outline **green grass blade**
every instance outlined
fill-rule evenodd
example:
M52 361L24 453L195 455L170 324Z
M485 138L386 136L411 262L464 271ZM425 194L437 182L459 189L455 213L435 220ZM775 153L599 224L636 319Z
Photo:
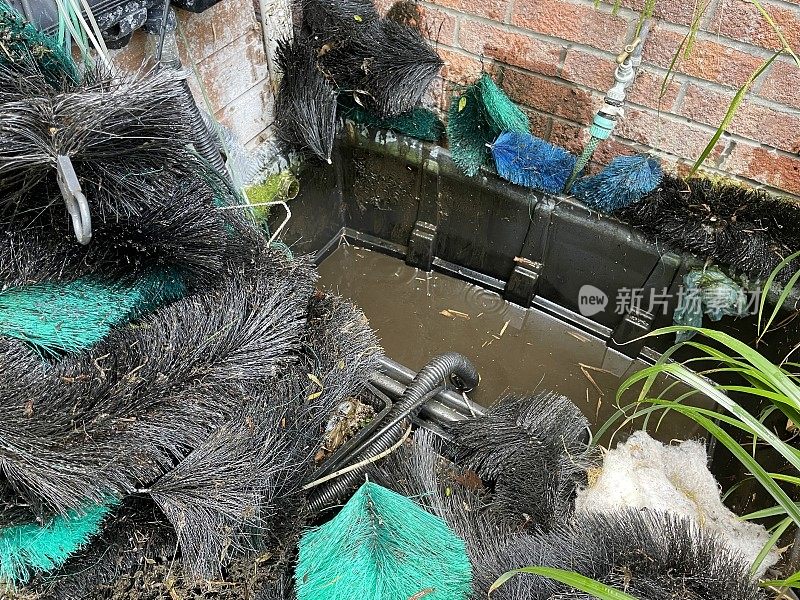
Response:
M774 282L779 273L791 262L800 256L800 251L792 254L781 261L772 271L768 277L764 285L759 304L758 318L757 320L759 341L769 329L780 308L782 307L793 287L793 284L785 286L769 320L764 327L763 322L763 316L766 300Z
M781 506L777 506L763 509L746 514L739 517L742 520L756 520L786 515L787 513L786 509ZM800 504L798 504L798 510L800 510Z
M753 72L743 86L738 90L730 104L723 119L708 144L702 152L690 171L689 177L693 176L703 164L715 147L717 143L737 112L739 107L754 81L768 68L783 51L781 50L766 61L757 69Z
M800 471L800 452L782 441L776 434L766 427L755 417L724 393L716 389L712 384L681 365L670 365L670 373L715 401L729 412L748 426L754 434L768 443L777 451L793 466Z
M759 0L748 0L754 4L765 20L772 28L781 42L784 51L786 51L794 60L797 66L800 67L800 61L783 34L780 28L763 6Z
M710 329L679 326L671 326L656 330L646 335L655 336L689 330L694 331L725 346L748 362L768 384L771 388L785 395L788 403L796 410L800 410L800 389L784 371L748 345L725 333Z
M782 587L800 588L800 572L798 572L786 579L780 580L766 580L761 582L760 585L763 587L769 587L784 588Z
M499 577L492 585L489 590L489 595L515 576L522 574L531 574L549 578L560 582L602 600L637 600L636 598L626 593L586 577L574 572L554 568L542 567L527 567L507 572Z
M800 487L800 477L794 476L778 473L770 473L770 475L773 479L787 482Z
M755 559L750 570L751 575L755 575L759 568L779 539L793 522L792 519L787 517L787 518L780 522L773 533L763 547Z

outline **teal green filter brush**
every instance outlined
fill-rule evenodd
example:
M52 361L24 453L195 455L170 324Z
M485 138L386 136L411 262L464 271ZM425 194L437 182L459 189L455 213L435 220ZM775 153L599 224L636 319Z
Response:
M133 282L110 282L88 277L65 283L45 283L13 288L0 292L0 335L27 341L43 354L56 355L81 351L103 339L114 326L121 325L139 317L166 303L180 298L186 292L181 279L167 272L151 274Z
M437 142L442 139L444 132L444 125L437 115L432 110L422 107L416 107L412 111L397 116L384 118L379 117L360 106L353 101L345 100L340 95L339 100L339 115L356 123L389 130L416 138L424 141Z
M460 169L470 176L476 175L482 165L488 163L491 157L489 148L502 132L531 133L528 118L504 93L494 82L489 75L484 73L478 81L464 89L462 93L453 97L448 114L447 132L451 156Z
M83 547L98 531L103 520L111 509L112 504L91 505L83 511L73 511L64 516L57 516L45 525L34 523L9 526L0 530L0 585L5 584L18 585L26 583L34 573L51 571L61 566L72 555Z
M331 521L306 533L300 541L298 566L295 575L298 600L404 600L423 597L427 600L466 600L471 592L471 569L463 541L456 536L441 519L426 512L412 501L381 486L366 482Z

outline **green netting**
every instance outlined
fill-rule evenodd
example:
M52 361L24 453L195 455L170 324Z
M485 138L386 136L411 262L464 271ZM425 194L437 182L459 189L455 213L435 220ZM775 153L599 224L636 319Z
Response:
M22 70L37 69L42 71L53 86L60 87L65 82L77 83L80 76L76 65L69 53L53 38L37 30L35 26L25 21L24 17L6 3L0 1L0 64L13 65Z

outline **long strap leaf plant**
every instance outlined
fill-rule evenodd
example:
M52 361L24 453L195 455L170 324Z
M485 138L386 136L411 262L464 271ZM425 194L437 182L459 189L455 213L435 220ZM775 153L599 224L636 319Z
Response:
M593 436L593 445L612 430L618 431L633 421L640 420L646 429L653 414L660 413L660 418L673 411L697 423L729 451L776 502L776 506L741 516L745 520L781 518L771 529L771 536L751 566L751 573L755 573L769 553L792 526L796 527L795 546L800 538L800 505L790 497L800 491L800 450L765 424L767 417L780 413L793 428L800 424L800 363L790 361L791 353L779 364L773 363L755 348L723 332L705 328L674 326L655 330L645 337L654 337L690 331L696 333L693 339L677 343L666 351L655 364L631 375L619 388L616 399L618 410ZM604 600L637 600L622 591L569 571L533 566L508 572L497 579L491 590L499 588L515 576L529 574L547 577ZM758 342L769 331L800 276L800 272L795 273L778 295L776 305L767 316L766 300L778 273L800 255L798 251L781 262L765 283L758 312ZM756 444L766 445L785 459L789 469L786 473L771 472L755 458ZM800 588L800 570L780 579L767 579L760 581L761 586L780 593L788 588ZM689 405L686 401L698 393L716 401L717 409ZM633 388L639 388L637 400L621 406L622 396ZM658 377L669 376L674 382L652 395ZM672 357L683 349L691 349L694 357L676 363ZM678 386L690 389L676 397L670 392ZM736 438L752 440L752 448L748 449ZM787 567L792 571L799 567L790 560ZM726 383L717 383L718 376L724 376ZM734 435L737 431L745 433L744 438Z

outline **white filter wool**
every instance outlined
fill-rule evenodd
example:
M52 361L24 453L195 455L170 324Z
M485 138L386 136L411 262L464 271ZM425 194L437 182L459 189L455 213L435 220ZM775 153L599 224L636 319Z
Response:
M631 507L674 513L692 518L701 529L714 532L721 536L749 562L753 562L770 537L765 528L759 525L742 521L721 502L719 485L707 467L707 455L704 445L696 441L684 441L676 445L665 445L649 436L646 432L639 431L605 455L602 468L596 476L590 478L590 485L578 492L576 499L576 512L606 512ZM779 559L779 553L774 549L762 564L757 574L761 575Z

